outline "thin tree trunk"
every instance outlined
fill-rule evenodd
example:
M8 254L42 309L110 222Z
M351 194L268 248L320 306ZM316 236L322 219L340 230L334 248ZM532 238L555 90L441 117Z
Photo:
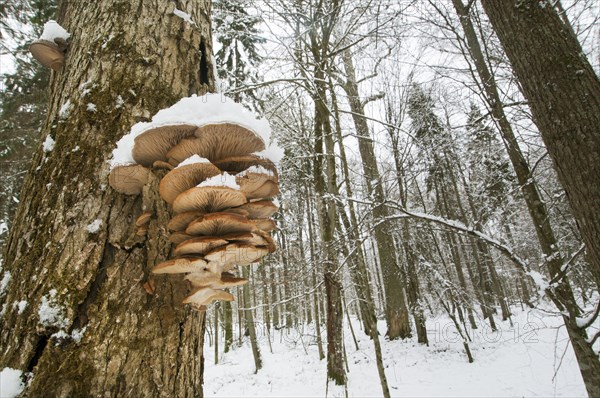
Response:
M281 256L282 261L281 262L283 270L283 283L281 284L282 292L283 297L291 297L292 295L290 291L290 280L288 268L289 268L288 260L290 257L286 237L280 234L280 242L282 257ZM285 325L288 329L292 327L292 310L291 304L288 300L283 304L284 312Z
M168 213L166 205L158 196L158 176L153 175L143 194L135 197L121 195L108 188L108 160L116 142L137 122L193 93L203 94L212 88L211 43L208 2L188 3L185 11L197 22L194 29L172 13L175 4L154 0L131 2L105 0L98 2L62 2L58 20L71 34L64 68L53 75L48 116L40 137L52 136L56 143L52 151L45 154L40 146L33 160L31 171L23 186L20 206L6 248L4 271L11 272L12 280L2 302L28 299L27 311L19 316L11 305L0 322L1 368L8 366L34 374L25 392L28 396L88 396L136 394L143 396L195 396L202 395L204 312L195 312L180 303L189 291L181 278L158 278L147 284L149 293L142 287L154 265L168 257L170 245L165 238ZM153 217L146 236L137 236L133 222L144 211L152 211ZM52 305L60 315L54 322L42 324L37 313L43 303ZM69 100L73 107L69 117L59 121L59 110ZM79 331L84 337L60 339L51 336L60 330L73 337ZM101 223L98 232L88 232L85 227L96 220ZM91 81L88 93L83 98L80 85ZM86 110L89 103L96 104L96 113ZM118 95L124 101L118 108Z
M411 239L407 221L402 222L402 242L406 258L407 268L407 280L409 284L408 295L410 308L415 322L415 327L417 334L417 339L419 343L428 345L428 339L426 325L426 319L420 299L421 295L419 285L418 273L416 265L417 263L416 255L410 243L410 239Z
M262 362L261 355L256 336L256 332L254 320L253 309L250 309L253 305L252 301L250 297L250 289L248 284L242 285L242 292L244 300L244 311L246 326L248 329L250 340L255 366L255 374L262 368ZM248 280L249 275L249 271L247 267L242 267L242 276Z
M243 338L245 334L244 331L245 317L241 308L246 306L244 300L242 289L237 289L237 310L238 340L238 344L237 342L238 347L241 347L243 342Z
M224 316L224 329L225 333L224 340L224 353L228 353L233 343L233 313L232 306L230 302L223 302Z
M347 219L344 212L341 211L341 217L350 241L355 242L356 250L356 269L351 271L353 278L355 282L359 300L364 305L360 307L363 315L365 329L373 342L376 356L376 362L382 390L382 394L386 398L390 397L389 387L387 381L377 326L377 320L375 306L373 300L373 295L369 283L368 271L361 242L358 238L359 232L359 227L353 203L349 203L350 220ZM347 197L353 197L353 192L349 176L350 176L349 170L341 128L341 124L337 100L332 82L330 80L330 85L334 114L336 122L335 131L339 149ZM354 333L350 324L350 326L354 338Z
M219 348L218 350L219 345L218 341L219 333L219 307L218 303L216 303L213 308L214 314L214 336L215 334L214 341L214 361L215 365L218 364L219 352Z
M320 233L323 244L324 257L324 274L327 309L327 354L328 364L327 369L328 379L339 385L346 386L346 374L344 369L342 332L343 322L343 309L341 303L342 288L337 271L338 267L333 245L336 220L335 213L335 204L325 198L327 192L334 192L336 184L335 179L335 160L331 143L331 126L329 122L329 115L325 102L325 89L321 89L315 102L315 152L318 157L315 162L314 170L315 178L315 192L317 196L317 213L319 217ZM322 71L317 71L315 78L322 80L323 75Z
M266 264L261 264L258 269L258 270L262 284L263 318L265 323L267 335L271 330L271 322L270 307L268 291L267 287L273 287L273 281L267 280L266 271L265 273Z
M315 330L318 349L319 355L319 359L322 360L326 357L325 356L322 342L321 329L321 321L319 307L318 289L316 288L317 284L316 273L313 269L312 275L313 279L313 284L315 287L315 291L313 294L314 309L315 317L314 316L315 322Z
M407 289L410 309L413 315L418 342L424 344L428 345L428 338L427 334L425 313L422 306L418 272L417 267L418 262L417 256L411 243L411 233L409 225L409 219L400 220L401 225L402 245L406 260L406 272L408 285ZM398 185L400 200L403 207L407 208L408 203L407 192L405 188L405 175L398 147L398 141L393 129L388 130L392 144L392 151L394 159L395 172ZM387 108L388 119L392 118L391 109Z
M372 197L374 201L373 215L376 225L374 229L374 236L380 263L382 270L386 301L386 318L388 326L387 336L391 339L410 337L411 331L404 291L404 285L400 271L401 266L398 262L392 232L388 224L378 222L389 216L389 209L384 205L385 199L383 184L378 169L371 136L364 116L364 106L360 98L356 81L355 73L350 52L347 50L342 53L346 76L346 81L343 87L347 94L357 135L364 174L368 195Z
M312 284L314 287L313 300L315 331L319 355L319 359L323 360L325 357L322 341L321 328L320 303L316 272L314 265L316 262L316 256L315 243L313 237L315 236L314 231L314 212L312 208L310 198L313 198L309 189L307 189L308 192L306 196L307 202L306 208L308 221L308 233L310 237L310 255L311 263L313 266L311 273L312 280Z
M277 276L277 268L273 267L270 274L272 286L271 291L271 302L273 314L272 319L273 327L277 330L280 324L280 317L279 312L280 305L278 302L278 296L279 282Z

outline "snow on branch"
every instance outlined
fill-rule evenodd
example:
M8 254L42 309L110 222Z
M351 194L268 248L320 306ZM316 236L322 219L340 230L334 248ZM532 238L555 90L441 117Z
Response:
M594 310L587 317L583 318L579 318L579 316L576 320L576 323L579 328L585 329L591 326L598 317L600 314L600 301L599 301L596 306Z
M529 276L538 288L540 294L547 293L551 293L551 289L554 285L547 281L545 277L538 272L531 270L526 260L521 258L508 246L488 235L456 220L451 220L429 214L419 212L406 209L398 203L393 201L385 201L386 205L398 211L403 214L389 216L379 222L384 222L391 220L408 217L437 224L454 230L476 238L490 245L506 256L516 267L522 270L525 274ZM350 200L363 204L373 205L372 202L360 200L352 199Z
M490 236L484 233L466 225L458 221L445 219L434 215L407 210L400 206L394 202L386 201L387 205L404 214L404 216L400 216L400 218L408 217L431 222L448 227L452 229L477 238L489 244L504 254L519 268L527 273L531 272L526 260L520 258L511 248ZM395 219L399 218L398 216L391 216L387 219Z

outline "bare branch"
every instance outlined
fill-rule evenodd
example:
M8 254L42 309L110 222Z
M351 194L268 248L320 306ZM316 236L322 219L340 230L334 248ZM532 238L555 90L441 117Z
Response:
M368 103L381 99L385 97L385 93L381 92L370 96L366 98L361 101L361 106L364 108Z

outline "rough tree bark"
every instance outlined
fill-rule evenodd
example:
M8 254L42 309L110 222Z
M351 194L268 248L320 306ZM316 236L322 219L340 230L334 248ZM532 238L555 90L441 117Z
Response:
M29 396L111 396L131 394L139 396L202 396L204 312L195 312L181 304L189 289L180 278L150 278L150 269L169 255L170 246L166 239L167 206L158 195L159 175L152 174L143 194L135 197L118 194L108 186L108 160L116 143L136 122L146 120L159 110L173 104L182 97L214 90L211 64L210 2L178 2L178 7L189 13L196 24L192 26L173 14L175 3L156 0L103 0L98 2L66 1L61 4L58 21L72 34L63 71L52 74L50 111L41 133L41 140L50 135L56 143L52 152L45 153L40 144L22 191L22 200L6 247L4 272L12 275L6 294L0 299L6 310L0 321L0 368L7 366L34 373L25 393ZM152 211L153 217L146 236L137 236L134 221L144 211ZM54 317L40 316L40 306L54 309ZM28 301L23 313L12 304L22 300ZM69 116L59 110L67 103L71 104ZM65 335L75 336L77 331L84 333L80 340ZM99 229L88 228L96 219Z
M590 266L596 281L600 282L600 182L600 135L597 130L600 123L600 81L582 52L577 40L551 7L542 7L545 3L529 0L519 2L482 0L483 5L518 77L536 122L568 197L584 241L588 249ZM503 111L494 79L484 59L466 7L458 0L452 0L461 21L471 54L482 82L493 115L497 121L527 204L551 277L560 275L564 260L558 249L557 241L549 222L548 213L535 184L531 182L529 168L520 151L510 125ZM597 355L587 341L587 334L575 321L580 312L568 280L564 277L560 281L551 298L563 315L564 320L589 396L600 396L600 363Z
M588 251L588 260L596 281L600 283L600 199L600 135L597 130L600 125L600 80L582 51L580 44L552 7L544 7L545 3L536 0L510 1L483 0L482 4L501 42L521 85L523 93L528 100L532 113L568 198L571 208Z

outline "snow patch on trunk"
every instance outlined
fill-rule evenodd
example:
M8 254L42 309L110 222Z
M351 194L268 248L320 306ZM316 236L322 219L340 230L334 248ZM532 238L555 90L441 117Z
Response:
M15 301L14 306L17 310L17 314L20 315L23 313L26 308L28 304L29 303L25 300L20 300L22 301L16 302Z
M59 119L64 120L68 118L69 117L72 106L70 100L67 100L61 107L59 111Z
M86 226L86 230L91 234L94 234L98 232L102 224L102 220L98 219L95 220Z
M22 379L23 372L19 370L7 367L0 371L0 397L5 398L12 398L18 396L23 390L25 386Z
M56 289L52 289L49 294L43 296L38 312L39 319L39 323L46 327L58 327L62 329L67 327L69 321L64 316L63 308L57 303L56 299L57 293Z
M190 15L183 11L176 8L175 9L173 12L173 14L184 20L186 22L192 25L195 25Z
M0 282L0 296L2 296L6 290L6 289L12 278L12 276L10 272L8 271L6 271L1 281Z
M47 153L51 152L54 148L55 144L55 140L49 135L48 135L45 140L43 144L43 150L46 154Z

